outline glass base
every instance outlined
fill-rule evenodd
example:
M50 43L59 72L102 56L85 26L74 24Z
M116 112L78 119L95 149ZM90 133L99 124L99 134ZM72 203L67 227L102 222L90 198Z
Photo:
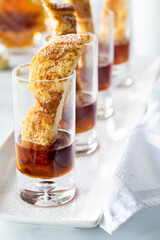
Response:
M107 119L111 117L114 113L113 103L112 94L111 88L107 89L103 91L99 91L98 94L98 110L97 115L98 113L98 119L101 120Z
M75 188L74 181L73 170L67 174L61 177L49 179L42 179L29 177L23 174L18 170L17 171L17 176L18 192L22 200L28 203L36 206L45 207L52 207L61 205L66 203L72 200L75 194Z
M132 86L134 82L131 76L129 76L129 62L125 62L125 63L114 65L113 64L112 73L112 81L114 86L117 87L128 87Z
M75 152L76 150L76 157L78 157L88 155L92 153L97 150L98 145L97 136L95 128L92 129L88 131L83 133L77 134L76 135L75 141L76 145Z

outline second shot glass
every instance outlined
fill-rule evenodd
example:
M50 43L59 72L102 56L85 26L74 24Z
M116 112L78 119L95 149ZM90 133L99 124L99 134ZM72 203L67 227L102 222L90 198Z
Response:
M112 66L113 62L113 41L114 17L112 12L108 10L104 11L98 11L101 9L97 9L93 8L92 11L93 9L92 19L88 18L85 18L77 19L78 31L78 33L84 33L83 30L83 25L88 26L89 22L93 22L93 29L94 33L98 36L98 92L97 111L98 119L104 119L108 118L112 116L114 112L113 105L111 89Z
M83 52L79 61L77 70L76 89L76 137L75 141L76 145L76 156L86 155L91 153L95 151L98 145L97 136L95 126L96 128L97 105L98 80L98 75L97 71L98 67L98 43L96 35L91 33L87 33L90 35L90 41L86 44Z

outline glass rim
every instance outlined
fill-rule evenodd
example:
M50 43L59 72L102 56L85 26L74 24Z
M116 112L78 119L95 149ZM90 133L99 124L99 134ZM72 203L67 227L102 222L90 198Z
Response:
M50 79L45 80L47 79L39 80L32 80L22 77L18 77L17 74L17 70L23 67L27 67L28 66L29 68L30 64L31 63L24 63L26 64L21 64L15 67L12 71L12 75L13 77L16 76L17 78L18 79L24 82L50 82L63 81L68 79L73 78L76 76L76 70L74 70L74 72L69 76L64 78L56 79L48 80Z
M85 44L84 49L86 45L87 46L88 46L93 44L98 41L97 35L93 33L89 32L86 32L82 34L88 35L93 37L91 41ZM79 35L81 34L76 34Z

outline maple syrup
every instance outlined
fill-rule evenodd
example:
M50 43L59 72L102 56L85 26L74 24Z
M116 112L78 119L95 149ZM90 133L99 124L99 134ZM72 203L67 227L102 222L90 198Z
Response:
M16 145L17 167L20 172L31 177L40 178L46 178L44 179L59 177L71 171L73 167L74 159L74 145L71 141L70 136L66 131L60 131L59 130L57 139L51 146L47 147L29 142L20 141L22 140L19 137L19 141Z
M82 97L81 95L76 97L76 132L77 134L82 133L88 131L94 127L96 123L96 105L97 107L96 101L93 101L91 96L88 94L87 93L83 93Z
M110 64L108 60L108 59L102 56L101 55L99 59L98 70L98 90L100 91L108 89L110 87L111 83L112 66L111 62Z
M119 41L115 42L114 47L114 62L115 66L117 64L121 64L127 62L129 59L129 53L130 43L128 39L125 40L121 41Z

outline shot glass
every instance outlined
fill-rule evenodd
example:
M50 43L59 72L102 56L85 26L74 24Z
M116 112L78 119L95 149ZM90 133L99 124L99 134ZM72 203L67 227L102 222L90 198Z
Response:
M98 66L98 43L96 35L91 33L87 33L90 35L90 40L85 46L82 54L79 61L77 70L76 89L76 136L75 140L76 146L76 156L87 155L95 151L98 145L97 139L96 128L97 103L98 81L98 72L97 74Z
M113 11L114 15L115 22L114 27L114 55L113 76L113 84L118 87L128 87L132 85L133 84L133 80L129 75L129 68L130 48L130 39L131 31L130 14L130 10L129 1L131 0L105 0L105 9L109 9Z
M111 83L112 74L113 54L113 27L114 19L113 14L112 12L108 10L104 11L103 12L98 9L93 9L93 18L92 18L94 30L95 34L98 36L98 97L97 106L98 110L97 111L98 119L104 119L108 118L112 116L114 112L112 96ZM81 31L85 28L82 26L88 26L88 25L91 21L91 20L87 18L82 18L84 19L78 19L77 22L78 28L78 32L83 32Z
M100 23L96 26L95 30L98 35L99 49L99 54L98 75L98 91L99 89L98 96L98 119L102 120L108 118L112 116L114 112L112 94L112 89L111 91L112 83L112 76L113 54L113 31L114 17L112 12L108 10L104 11L103 10L103 14L96 20Z
M30 64L17 66L13 71L13 92L14 100L15 134L16 161L17 167L17 184L18 192L22 200L34 205L43 207L52 206L57 206L68 202L74 197L75 193L74 168L75 150L74 142L75 134L75 84L76 72L72 75L66 78L55 80L29 80L29 70ZM35 97L28 89L29 84L41 85L46 89L50 90L44 94L46 100L48 96L53 96L53 102L48 102L44 100L44 102L38 102ZM55 92L55 86L59 87L64 89L62 99L57 102L56 96L59 96L60 92ZM52 142L52 136L53 132L56 132L54 140ZM55 113L55 104L59 107ZM50 138L50 144L46 141Z

